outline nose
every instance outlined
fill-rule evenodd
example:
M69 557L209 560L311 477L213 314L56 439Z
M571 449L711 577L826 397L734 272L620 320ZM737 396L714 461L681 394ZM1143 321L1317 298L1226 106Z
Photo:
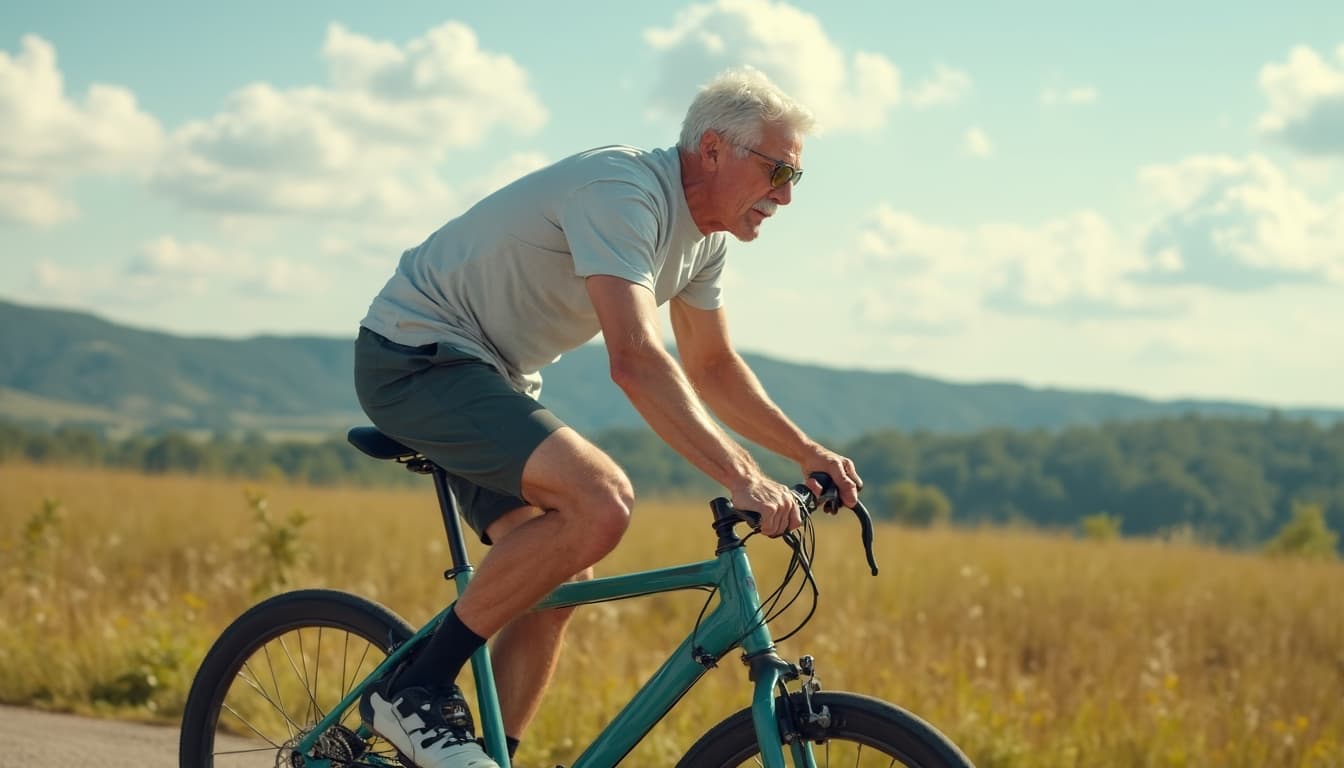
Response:
M784 184L773 188L767 197L779 205L787 205L791 202L793 187L793 182L790 180Z

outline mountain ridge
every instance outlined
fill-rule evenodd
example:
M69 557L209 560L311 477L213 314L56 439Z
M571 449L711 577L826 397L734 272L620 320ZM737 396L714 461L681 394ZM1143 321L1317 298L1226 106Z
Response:
M180 429L330 434L366 421L356 402L352 385L353 331L350 338L269 334L239 339L179 335L119 325L90 313L0 301L0 418L26 423L77 424L129 431ZM845 369L790 362L754 353L742 353L774 399L802 428L819 437L845 439L880 429L968 432L994 428L1048 429L1187 414L1257 418L1277 414L1326 422L1344 421L1344 408L1285 408L1223 400L1156 400L1115 392L1038 388L1010 382L956 383L906 372ZM644 427L641 419L608 375L605 350L596 344L574 349L544 371L543 403L581 432Z

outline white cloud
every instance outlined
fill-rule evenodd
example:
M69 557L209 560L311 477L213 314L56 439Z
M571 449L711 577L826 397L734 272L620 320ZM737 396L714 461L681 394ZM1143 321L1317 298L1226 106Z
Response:
M277 213L335 217L356 215L373 224L415 219L426 211L442 211L457 204L457 197L439 178L434 169L456 150L477 145L500 128L528 135L543 126L548 115L528 83L527 73L508 56L483 50L469 27L451 21L402 46L364 37L331 24L323 50L330 74L330 85L280 90L266 83L253 83L233 93L225 112L187 124L173 134L169 156L157 175L156 188L189 205L218 213Z
M1047 87L1040 92L1040 102L1047 106L1069 106L1090 105L1096 103L1099 97L1097 89L1089 85L1062 88L1054 87Z
M215 246L202 243L183 242L169 236L162 236L141 245L139 257L132 264L129 273L149 276L182 275L206 278L235 277L246 272L245 259L240 259L238 254L226 252Z
M1330 202L1312 200L1264 157L1239 158L1194 156L1174 165L1146 167L1139 173L1140 188L1161 209L1154 226L1133 235L1118 232L1102 214L1085 209L1032 225L990 221L968 229L943 228L885 204L876 209L843 258L835 261L845 272L863 275L857 305L860 318L896 334L959 333L1011 315L1100 320L1118 316L1137 322L1188 312L1209 292L1196 289L1259 291L1280 284L1344 284L1344 196Z
M1000 308L1027 311L1063 312L1068 314L1099 315L1142 313L1167 310L1162 303L1137 288L1125 277L1143 267L1144 260L1134 247L1118 236L1108 221L1095 211L1083 210L1030 227L1013 224L988 224L978 230L979 240L986 253L991 254L995 283L987 298Z
M1081 211L1032 226L998 222L986 223L966 231L936 226L884 204L877 208L858 238L844 266L864 276L859 308L861 318L899 333L953 332L977 321L987 311L1076 316L1149 314L1168 310L1167 306L1136 288L1125 276L1143 268L1145 262L1137 250L1124 242L1097 212Z
M152 301L185 295L194 296L240 294L260 294L279 297L289 297L320 294L329 283L327 276L309 264L283 258L261 258L250 251L203 242L183 241L170 236L162 236L141 245L137 255L122 272L123 283L131 293Z
M843 266L864 277L856 297L859 316L864 324L911 333L951 333L979 312L980 277L970 260L972 238L964 233L931 224L883 203L869 217L869 225L859 234L853 257L843 259Z
M661 75L653 97L656 108L679 119L694 96L696 88L721 71L732 66L749 65L761 70L793 97L813 111L823 129L844 132L872 132L884 127L889 112L902 101L901 74L887 57L866 51L844 52L829 38L817 17L786 3L767 0L719 0L711 4L695 4L681 11L669 27L647 29L643 37L661 56ZM930 93L942 92L932 86Z
M935 70L934 76L911 89L909 100L912 106L921 108L958 103L973 85L970 77L966 72L938 64Z
M1316 201L1291 183L1280 169L1263 156L1254 155L1244 160L1223 156L1194 156L1172 165L1142 168L1139 179L1148 192L1168 206L1168 212L1148 231L1143 248L1150 258L1150 281L1198 284L1233 290L1255 290L1274 283L1326 280L1344 284L1344 195L1332 201Z
M121 87L92 84L80 104L67 98L53 45L38 36L28 35L22 39L20 52L14 56L0 50L0 219L47 227L78 216L77 206L60 192L63 184L80 175L139 171L151 164L162 143L162 131L157 119L140 111L133 93Z
M328 282L325 274L312 265L285 259L270 259L263 263L257 273L241 283L240 288L278 297L311 296L321 296Z
M1257 124L1263 133L1307 154L1344 156L1344 44L1335 51L1338 67L1310 47L1300 46L1293 49L1285 62L1268 64L1262 68L1259 79L1260 86L1269 103L1269 111L1261 115Z
M49 227L77 217L79 212L75 203L62 195L52 183L44 182L0 179L0 219L42 227Z
M993 147L988 137L983 130L976 127L967 130L965 136L965 148L967 152L973 156L985 158L991 156L993 152Z

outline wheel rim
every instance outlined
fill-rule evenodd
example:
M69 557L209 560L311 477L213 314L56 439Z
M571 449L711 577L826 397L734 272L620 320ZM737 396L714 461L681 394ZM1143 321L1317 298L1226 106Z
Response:
M242 660L220 701L211 741L212 765L221 768L246 768L265 766L293 766L288 754L293 747L386 657L380 645L345 627L307 626L286 629L253 648L248 657ZM341 712L338 725L319 738L317 754L332 759L332 765L387 766L399 765L395 748L377 737L363 739L356 735L361 723L356 702Z

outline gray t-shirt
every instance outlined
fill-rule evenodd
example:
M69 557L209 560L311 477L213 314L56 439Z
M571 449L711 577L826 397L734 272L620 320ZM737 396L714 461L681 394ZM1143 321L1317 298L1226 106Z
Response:
M681 182L678 149L645 150L611 145L583 152L531 173L492 194L403 254L395 273L375 299L361 324L397 343L415 346L446 341L498 368L519 391L537 397L541 389L540 369L601 331L583 279L593 275L614 275L650 289L660 306L675 296L702 310L721 307L721 279L727 250L723 232L704 237L691 217Z

